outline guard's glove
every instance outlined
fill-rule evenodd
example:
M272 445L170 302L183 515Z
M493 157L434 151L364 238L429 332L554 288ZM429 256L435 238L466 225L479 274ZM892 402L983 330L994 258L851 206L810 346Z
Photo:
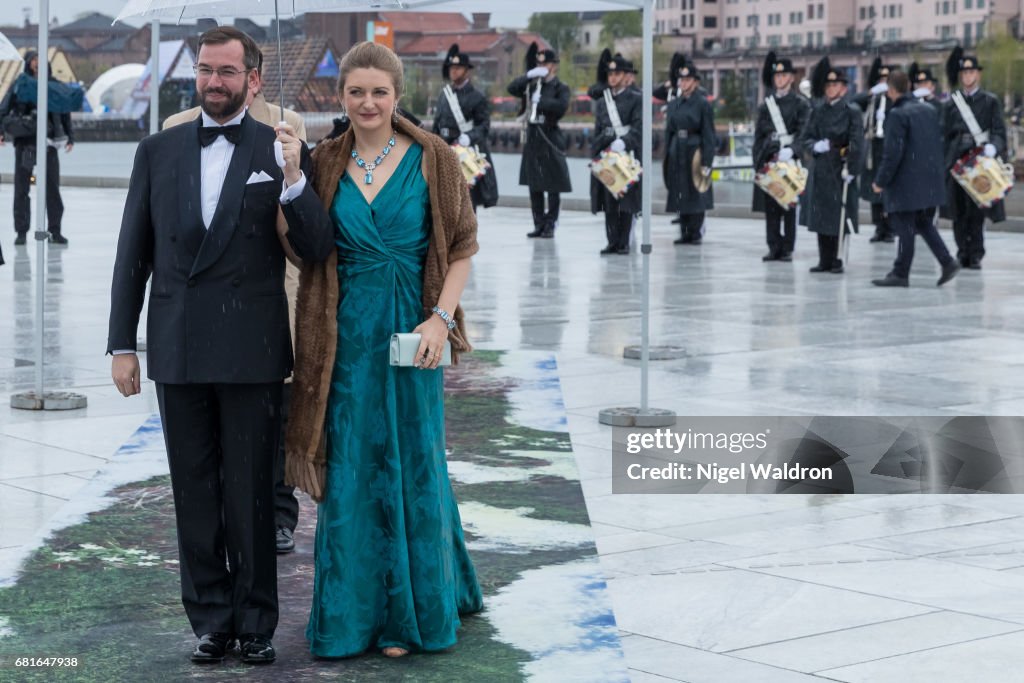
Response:
M983 155L990 158L996 156L997 151L994 145L990 143L986 143L983 149Z
M919 99L924 98L931 94L931 89L924 87L914 90L912 93L914 97Z
M542 66L537 66L527 72L526 76L531 79L548 77L547 76L549 73L549 68Z
M787 162L791 160L794 155L793 150L789 147L783 147L779 150L778 157L779 161L783 162Z
M618 153L622 153L625 152L626 148L624 141L620 139L615 139L610 146L611 151Z
M873 95L877 95L888 91L888 87L887 83L879 83L871 88L869 92Z
M458 144L464 147L470 146L471 142L470 137L464 133L459 136L458 140Z
M827 139L822 139L814 143L813 150L815 153L822 154L831 150L830 141Z

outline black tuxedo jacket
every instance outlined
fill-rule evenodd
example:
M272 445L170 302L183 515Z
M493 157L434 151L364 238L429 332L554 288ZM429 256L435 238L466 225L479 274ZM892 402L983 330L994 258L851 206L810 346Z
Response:
M204 228L201 210L201 147L197 136L202 119L146 137L138 146L122 221L113 275L107 351L136 349L136 334L148 278L152 275L147 332L148 377L159 383L264 383L284 379L293 368L284 280L285 256L275 227L284 172L276 166L273 150L274 130L246 116L242 120L242 137L233 152L210 229ZM333 226L313 188L308 152L304 148L302 166L308 182L301 196L283 208L289 226L288 241L303 261L323 261L333 247ZM249 183L250 176L263 171L272 180Z

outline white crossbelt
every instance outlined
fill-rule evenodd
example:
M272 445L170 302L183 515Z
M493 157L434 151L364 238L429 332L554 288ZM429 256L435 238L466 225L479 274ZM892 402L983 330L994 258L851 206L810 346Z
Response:
M474 124L466 120L462 111L461 106L457 97L449 85L445 85L443 91L461 133L467 133L474 129Z
M620 138L629 133L631 129L630 126L623 126L621 119L610 88L606 88L603 93L609 117L613 128L617 137Z
M884 137L884 119L886 108L887 97L883 95L879 98L880 112L882 116L881 120L876 114L876 132L875 137L880 139Z
M983 146L989 142L989 135L988 131L983 131L977 121L972 110L966 102L961 91L956 91L950 96L959 111L978 147Z
M794 140L794 136L788 133L780 108L775 100L774 96L769 96L765 101L779 140L781 146L786 147L791 146Z

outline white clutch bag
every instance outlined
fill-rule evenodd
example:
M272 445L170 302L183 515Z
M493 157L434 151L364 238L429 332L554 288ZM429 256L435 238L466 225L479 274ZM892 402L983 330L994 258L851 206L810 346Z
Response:
M421 335L417 333L396 333L391 336L390 345L390 366L411 367L417 366L415 356L421 341ZM446 339L439 366L451 366L451 344Z

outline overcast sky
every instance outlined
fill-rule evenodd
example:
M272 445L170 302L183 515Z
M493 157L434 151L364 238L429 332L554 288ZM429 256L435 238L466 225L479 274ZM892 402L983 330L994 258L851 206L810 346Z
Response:
M124 6L127 0L50 0L49 5L51 17L56 17L61 24L69 23L78 15L86 12L97 11L114 17ZM0 25L21 25L24 19L22 8L29 7L30 18L33 23L37 20L39 5L38 0L0 0ZM526 27L530 12L503 12L492 14L492 25L506 27ZM139 25L139 20L133 20L128 23Z

